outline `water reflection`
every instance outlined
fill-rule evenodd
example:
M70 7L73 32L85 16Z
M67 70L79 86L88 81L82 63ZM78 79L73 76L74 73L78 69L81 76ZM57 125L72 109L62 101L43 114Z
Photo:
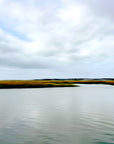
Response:
M81 144L96 144L107 144L114 143L114 100L113 95L114 97L114 91L113 87L107 87L109 88L103 87L95 86L89 87L68 88L38 89L2 90L0 90L0 143L3 144L33 144L31 143L38 144L76 144L74 143Z

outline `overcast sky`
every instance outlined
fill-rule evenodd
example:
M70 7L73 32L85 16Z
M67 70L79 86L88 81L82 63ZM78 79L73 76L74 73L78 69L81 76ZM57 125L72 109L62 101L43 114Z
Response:
M0 79L27 79L50 78L61 78L86 77L92 78L97 77L114 77L114 0L0 0Z

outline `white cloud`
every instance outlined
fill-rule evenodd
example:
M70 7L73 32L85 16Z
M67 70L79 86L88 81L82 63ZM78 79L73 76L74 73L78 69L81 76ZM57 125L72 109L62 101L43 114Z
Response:
M86 14L86 8L84 6L78 5L69 5L71 6L64 9L65 8L63 8L58 11L58 16L61 20L66 22L66 23L70 21L71 21L76 25L81 23L82 21L82 20Z
M98 63L102 65L104 60L106 64L113 60L113 55L114 57L113 50L114 44L113 39L114 29L113 22L108 19L104 17L96 16L89 7L90 6L83 3L78 3L73 1L70 3L63 0L60 7L53 5L49 6L49 8L45 9L34 4L34 2L31 3L27 2L26 5L23 5L23 2L12 1L8 2L7 0L0 3L0 19L1 23L0 38L0 61L1 59L0 65L6 67L15 67L25 69L23 68L48 69L52 70L62 69L63 66L67 69L71 66L74 72L74 68L75 69L79 70L84 67L88 68L88 72L89 74L90 67L89 65L93 66L93 63ZM29 40L20 38L21 34ZM97 69L97 64L95 64L95 65ZM78 67L75 66L78 65Z

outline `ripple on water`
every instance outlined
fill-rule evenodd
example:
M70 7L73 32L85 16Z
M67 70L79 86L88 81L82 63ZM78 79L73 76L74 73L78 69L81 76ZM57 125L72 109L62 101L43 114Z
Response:
M29 92L26 90L14 90L16 95L12 96L13 90L8 91L8 93L4 91L3 98L1 90L0 92L0 144L59 144L110 144L114 143L114 97L113 99L114 94L114 90L111 88L105 89L105 93L103 93L103 87L97 89L97 94L96 91L96 87L92 88L87 87L85 88L82 87L78 88L49 89L30 89Z

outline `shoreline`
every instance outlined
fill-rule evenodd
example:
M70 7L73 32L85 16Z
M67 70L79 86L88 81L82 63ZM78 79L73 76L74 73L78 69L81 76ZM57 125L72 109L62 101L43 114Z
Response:
M93 80L95 79L91 80L93 79L89 80L91 79L77 80L73 79L69 80L71 79L59 80L61 79L57 80L52 79L50 80L1 80L0 83L0 89L12 89L19 88L17 89L22 88L51 88L55 87L53 88L58 87L79 87L80 85L81 84L88 84L90 85L95 84L100 85L98 84L107 85L112 85L113 87L114 83L114 80ZM79 83L79 86L78 85Z

